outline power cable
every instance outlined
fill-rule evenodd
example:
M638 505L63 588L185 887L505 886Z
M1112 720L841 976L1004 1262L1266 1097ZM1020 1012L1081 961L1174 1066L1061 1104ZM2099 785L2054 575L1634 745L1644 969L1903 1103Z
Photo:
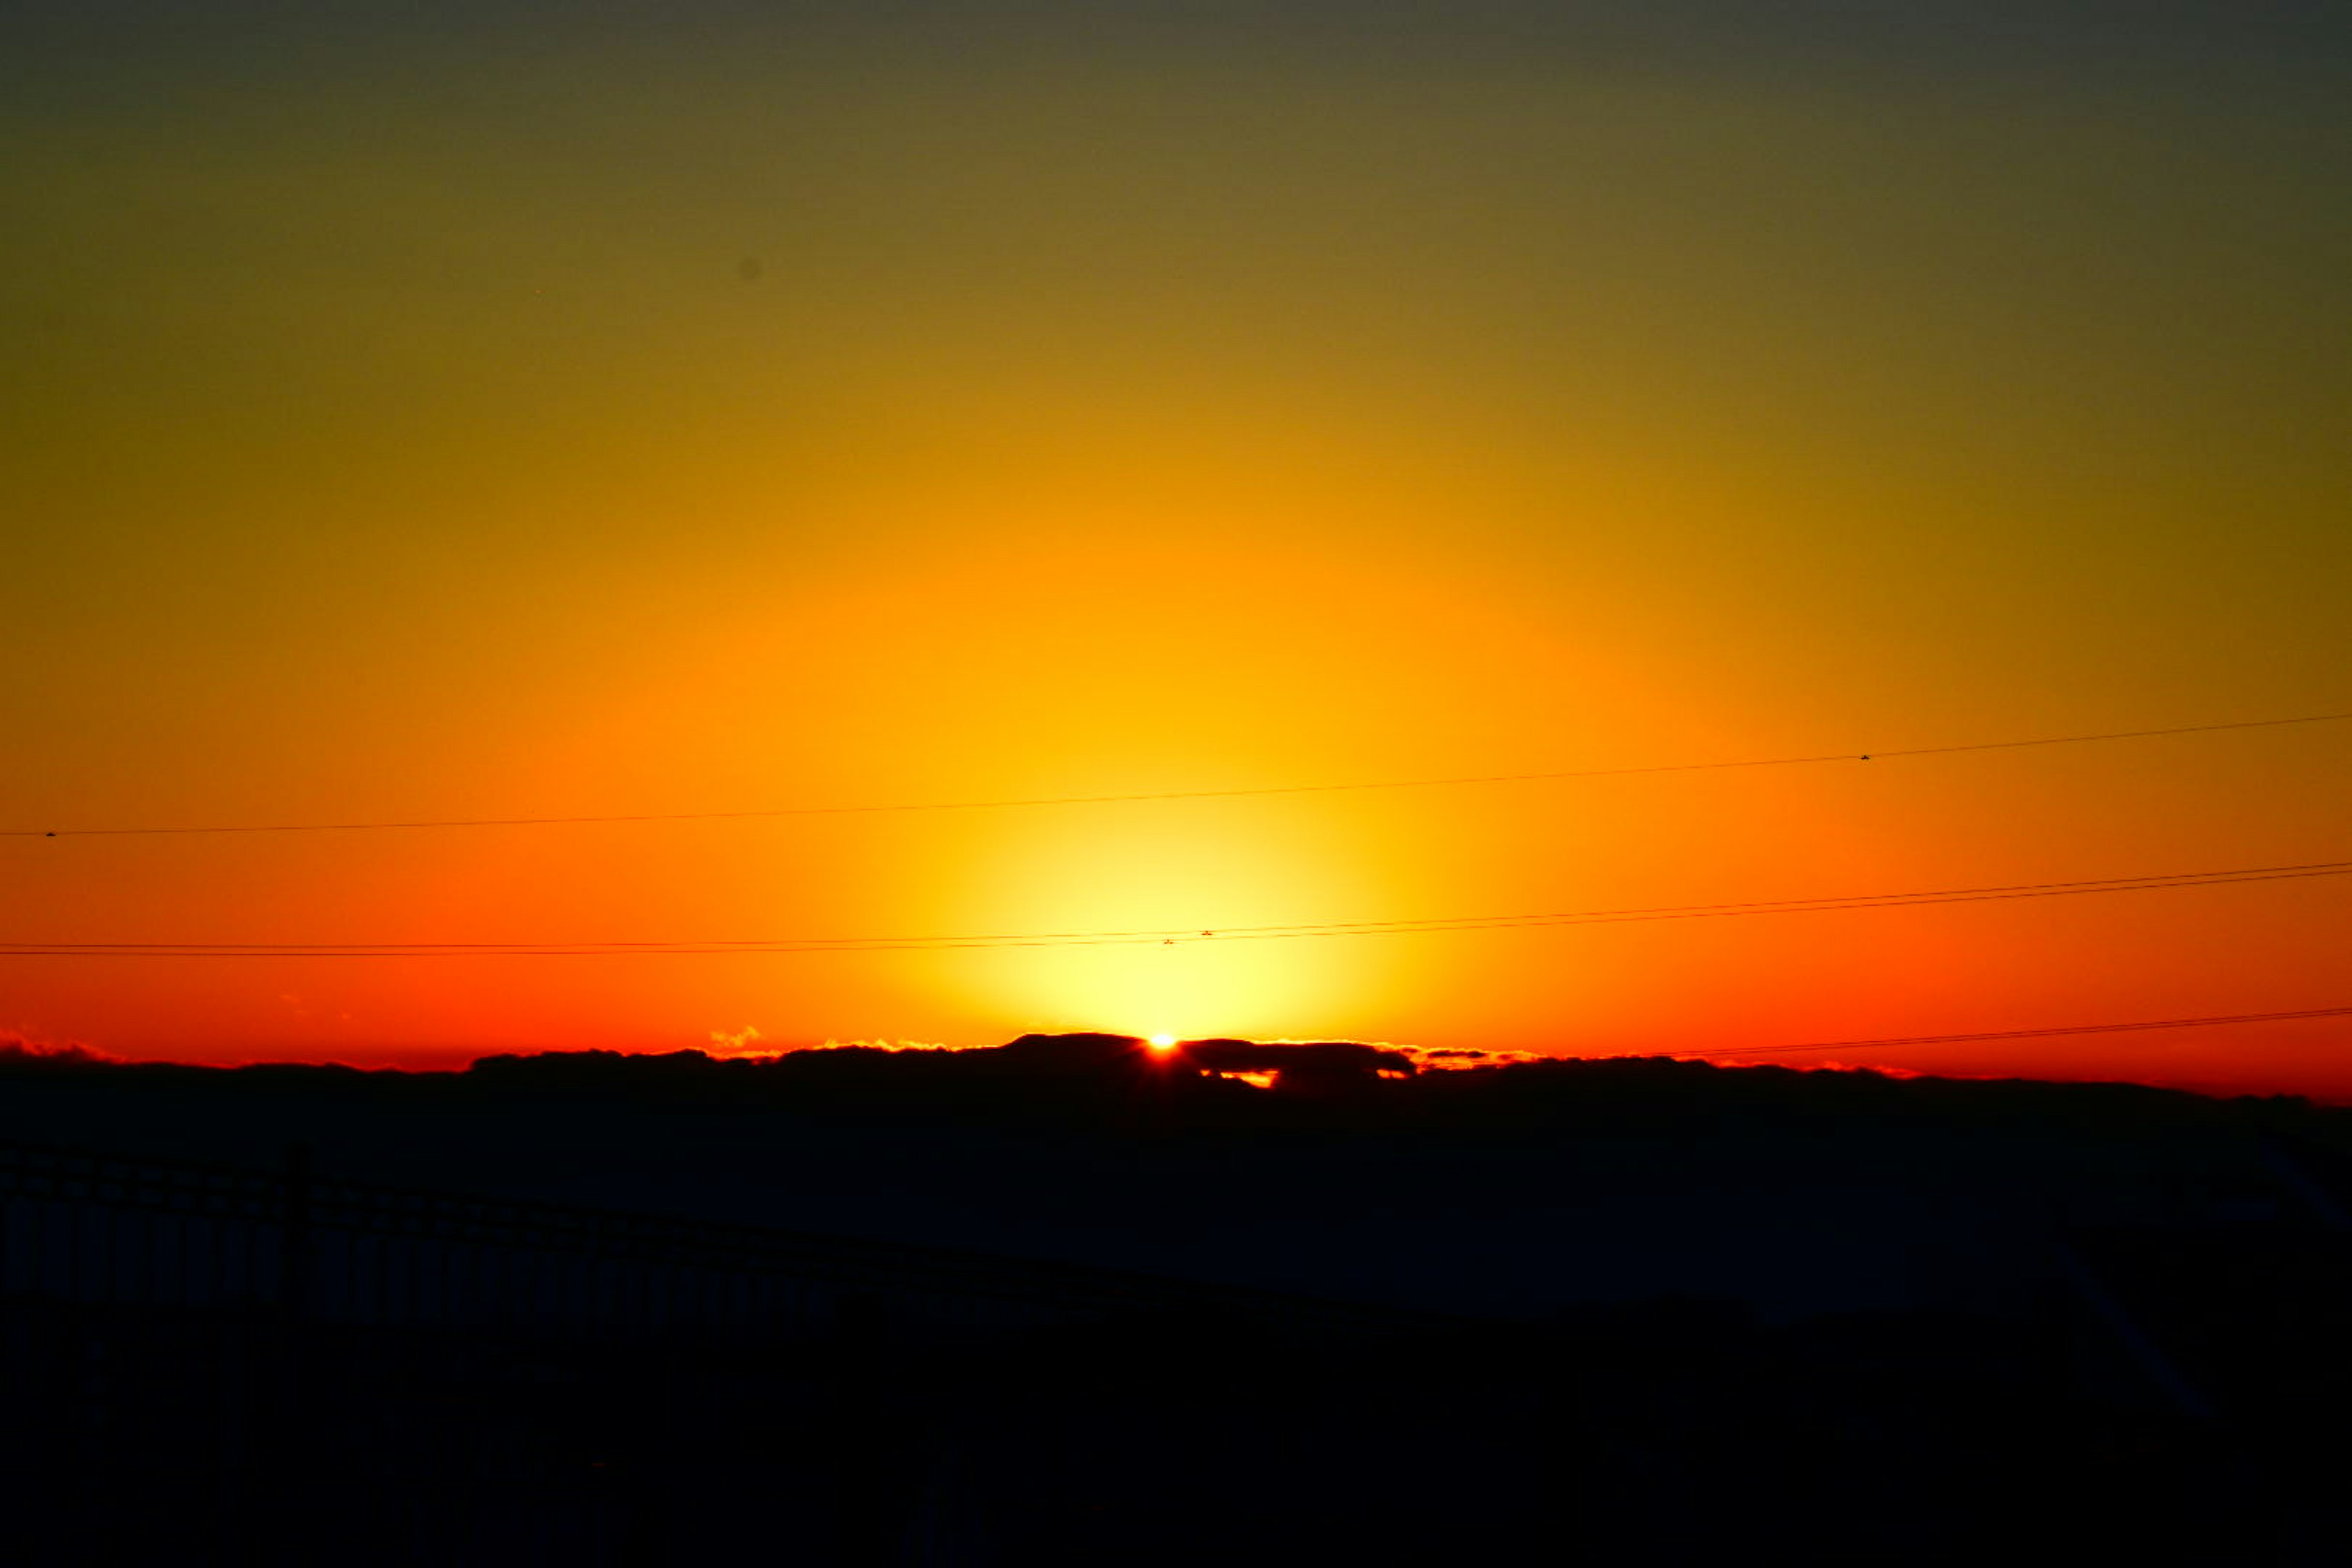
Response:
M1743 1047L1676 1054L1717 1057L1743 1057L1834 1050L1868 1049L2030 1039L2269 1023L2284 1021L2352 1016L2352 1005L2262 1013L2124 1023L2113 1023Z
M745 810L243 825L82 827L0 829L0 837L165 837L606 825L1013 809L1296 795L1524 783L1853 763L2316 724L2352 720L2352 710L2284 718L1878 751L1698 763L1308 784L958 801L772 807Z
M2210 871L1858 895L1570 911L1230 927L1200 927L951 936L794 938L616 942L305 943L27 942L0 944L0 957L378 958L394 957L608 956L943 951L992 948L1118 945L1188 945L1195 942L1460 931L1867 910L2196 888L2352 875L2352 859Z

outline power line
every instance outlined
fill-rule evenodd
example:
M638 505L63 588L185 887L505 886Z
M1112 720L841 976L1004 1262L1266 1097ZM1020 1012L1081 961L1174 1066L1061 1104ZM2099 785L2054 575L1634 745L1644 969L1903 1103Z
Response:
M1119 945L1187 945L1198 942L1446 932L1868 910L2195 888L2352 875L2352 859L2210 871L1853 895L1586 910L1229 927L1198 927L945 936L876 936L620 942L259 943L214 942L19 942L0 944L0 957L233 958L325 958L716 955L772 953L941 951L999 948Z
M2352 1016L2352 1005L2273 1012L2137 1022L2051 1026L2009 1030L1740 1047L1686 1054L1712 1057L1742 1057L1832 1050L1864 1049L2001 1041L2244 1025L2298 1020Z
M1312 795L1554 781L1853 763L2305 725L2352 720L2352 710L2284 718L1889 750L1683 763L1290 785L956 801L773 807L747 810L240 825L0 829L0 837L148 837L582 826L1013 809Z

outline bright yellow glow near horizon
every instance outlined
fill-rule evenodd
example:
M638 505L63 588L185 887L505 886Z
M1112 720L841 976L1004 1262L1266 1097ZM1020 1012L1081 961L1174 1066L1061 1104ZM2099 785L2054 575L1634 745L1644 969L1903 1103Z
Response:
M992 802L1816 756L2342 710L2352 658L2352 465L2344 83L2207 35L2146 76L2084 5L2067 68L1994 58L2046 33L1982 25L1984 48L1937 48L1929 24L1858 29L1853 57L1767 5L1554 34L1580 5L1363 27L1348 6L1092 8L1084 26L675 1L636 21L479 0L480 26L374 5L319 29L141 27L64 6L0 60L2 568L0 827L350 822ZM1 937L26 942L709 942L693 956L152 961L0 956L0 1033L146 1057L442 1063L498 1050L881 1039L985 1046L1045 1028L1366 1040L1551 1053L1689 1049L2250 1013L2342 1004L2350 880L1635 925L1254 940L1245 928L1792 899L2308 862L2342 857L2352 724L1839 764L1213 799L423 832L0 839ZM2339 1024L1906 1050L1905 1066L2352 1094ZM753 939L1036 937L1080 943L742 954L716 945Z

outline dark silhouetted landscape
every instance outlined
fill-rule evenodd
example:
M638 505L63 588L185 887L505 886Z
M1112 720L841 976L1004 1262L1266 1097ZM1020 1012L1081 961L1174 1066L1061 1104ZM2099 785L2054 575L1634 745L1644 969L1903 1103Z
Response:
M2352 1542L2352 0L0 0L0 1568L2336 1568Z
M489 1058L459 1073L132 1065L19 1053L0 1071L9 1527L25 1561L935 1563L1968 1561L2019 1546L2141 1561L2325 1562L2340 1533L2352 1258L2352 1113L2285 1098L2222 1100L2118 1085L1957 1080L1635 1059L1430 1066L1373 1047L1054 1036L971 1052L811 1050L760 1060L589 1053Z

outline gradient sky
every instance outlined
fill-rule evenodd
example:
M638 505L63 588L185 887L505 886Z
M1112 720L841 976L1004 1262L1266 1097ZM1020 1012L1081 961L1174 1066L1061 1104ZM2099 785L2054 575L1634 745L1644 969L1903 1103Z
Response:
M988 5L0 4L1 828L716 810L1258 786L1855 752L2335 711L2352 690L2352 13L2326 4ZM1882 763L1340 795L742 822L272 836L0 839L0 938L26 941L539 941L959 934L1391 919L1878 892L2339 859L2352 855L2352 723ZM2352 1004L2352 887L2341 879L1893 911L1273 942L875 954L262 962L0 958L0 1029L143 1057L441 1062L495 1049L896 1038L980 1044L1045 1027L1322 1037L1570 1053L1676 1050ZM2352 1097L2352 1030L2339 1021L1875 1053L1916 1069L2110 1077Z

